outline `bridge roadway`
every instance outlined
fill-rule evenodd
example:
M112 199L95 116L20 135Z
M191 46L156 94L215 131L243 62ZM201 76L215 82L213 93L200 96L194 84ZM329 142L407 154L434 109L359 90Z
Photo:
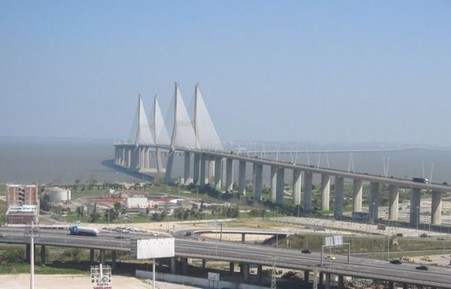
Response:
M320 272L375 279L442 288L451 288L451 270L443 267L429 267L429 271L422 271L415 269L415 265L411 264L394 265L384 261L351 257L349 265L345 256L336 256L337 259L330 263L320 266L320 253L302 254L298 250L284 249L264 246L225 242L209 242L177 237L175 245L176 256L217 260L232 262L242 262L250 264L258 264L292 269L311 270L315 268ZM68 235L66 230L43 230L38 231L35 241L37 245L48 245L53 246L76 247L88 249L99 249L123 251L130 251L130 239L155 237L155 235L140 233L132 233L102 232L96 237ZM0 243L23 244L29 243L29 238L25 233L24 228L16 227L0 227Z
M451 192L451 186L442 184L432 183L427 184L425 183L415 182L410 179L405 179L394 177L388 177L377 175L328 168L316 167L312 165L297 164L286 161L266 159L255 156L248 156L232 152L220 151L211 151L203 149L196 149L181 147L175 147L175 151L189 152L194 153L201 153L215 157L219 157L232 159L240 161L240 160L253 163L290 169L298 169L304 171L309 171L313 173L328 175L333 176L338 176L346 178L359 179L371 182L377 182L397 186L403 188L411 188L426 190L445 192ZM169 146L161 145L151 145L151 147L157 147L169 150Z

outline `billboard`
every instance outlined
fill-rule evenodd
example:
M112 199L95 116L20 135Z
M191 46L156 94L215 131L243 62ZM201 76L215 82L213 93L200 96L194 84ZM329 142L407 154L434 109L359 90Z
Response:
M324 245L327 246L338 246L343 245L343 236L341 235L337 235L333 236L329 236L325 237L324 241Z
M136 240L132 240L131 252L133 257L137 259L148 259L161 258L174 257L175 253L175 239L171 237L162 237L164 238L140 239Z

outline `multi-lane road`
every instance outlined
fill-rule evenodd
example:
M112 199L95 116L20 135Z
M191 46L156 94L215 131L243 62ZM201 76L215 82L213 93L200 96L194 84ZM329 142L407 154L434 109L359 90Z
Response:
M316 270L329 273L406 283L441 288L451 288L451 269L430 266L428 271L417 270L413 264L394 265L384 261L351 257L349 265L345 256L335 256L338 259L320 266L320 253L303 254L298 250L284 249L265 246L226 242L213 242L177 237L175 247L176 256L249 263L249 264L274 265L278 267L305 270ZM154 235L142 233L130 233L102 232L96 237L68 235L65 230L51 230L41 229L36 236L35 244L84 248L89 249L100 249L124 251L130 251L131 245L130 239L155 237ZM0 227L0 243L26 244L30 241L23 228Z

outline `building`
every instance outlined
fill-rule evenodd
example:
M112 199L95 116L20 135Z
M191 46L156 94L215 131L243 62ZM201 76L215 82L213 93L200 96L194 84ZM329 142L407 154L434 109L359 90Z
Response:
M38 223L38 209L37 205L21 205L17 206L13 205L14 206L9 206L6 213L6 220L7 224L31 224L32 222L36 224Z
M35 185L25 185L7 184L7 207L13 206L30 205L39 205L38 191L38 187Z
M126 203L127 209L135 209L148 208L149 204L149 202L147 198L145 197L130 197L128 198Z
M71 190L58 187L50 187L45 189L44 194L48 194L50 202L54 203L69 202L71 199Z

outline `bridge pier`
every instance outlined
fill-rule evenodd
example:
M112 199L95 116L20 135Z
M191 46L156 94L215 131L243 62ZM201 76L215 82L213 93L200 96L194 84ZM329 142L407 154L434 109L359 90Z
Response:
M105 251L104 249L100 249L99 254L99 262L101 263L105 262Z
M353 212L361 212L362 210L362 206L363 188L363 181L360 179L353 179Z
M257 278L260 282L261 281L263 276L263 271L262 266L260 263L257 267Z
M234 272L235 266L234 262L230 262L229 265L229 270L232 274Z
M398 220L399 212L399 188L395 185L390 184L388 190L389 188L389 220L393 221Z
M249 280L249 264L247 263L240 263L240 273L241 273L244 280L247 281Z
M241 233L241 242L244 243L245 241L245 236L246 234L245 233Z
M309 270L305 270L304 273L304 282L309 282L309 278L310 272Z
M379 208L380 188L380 183L378 182L371 182L370 186L369 215L369 222L373 224L377 224L378 222L379 216L378 212Z
M304 211L307 213L311 213L312 211L312 189L313 177L313 173L310 171L305 171L304 174Z
M222 191L222 183L223 165L222 159L220 156L218 159L217 157L214 163L215 167L214 168L214 174L215 186L216 190L221 191Z
M176 274L177 272L176 267L177 269L176 262L176 257L171 257L170 260L170 270L172 274Z
M216 161L211 159L211 156L210 158L207 162L207 178L206 183L212 184L214 180L215 169L215 165Z
M413 188L411 193L410 210L410 225L415 227L420 225L420 210L421 194L421 190L417 188Z
M94 249L90 249L90 264L94 264L95 262L95 251Z
M270 174L271 192L271 201L274 203L276 203L277 195L277 167L275 166L271 166L270 170Z
M193 174L193 182L195 185L199 185L200 178L199 175L200 171L200 167L201 155L198 153L194 153L194 157Z
M240 160L239 163L239 195L246 195L246 161L242 160Z
M262 173L263 175L263 168L262 164L254 163L253 166L253 170L254 190L254 200L259 201L261 201L262 190L263 184Z
M206 259L202 259L202 269L206 269Z
M284 183L285 185L284 178L284 172L285 172L283 167L279 167L277 173L277 179L276 198L276 203L280 205L283 205L284 197Z
M112 253L112 257L111 268L114 269L115 269L117 261L117 254L116 250L112 250L111 255Z
M205 154L201 154L200 161L200 179L199 184L200 186L204 186L206 183L206 162L207 162Z
M329 205L330 203L330 176L325 174L321 174L321 184L320 188L321 198L321 210L325 211L329 211L330 207Z
M338 275L338 289L344 289L344 275L340 275L342 274Z
M442 193L439 191L432 191L432 195L431 212L431 224L434 225L439 225L441 224L442 208Z
M25 251L25 258L27 262L30 262L31 254L31 246L30 244L26 244Z
M45 245L41 245L40 255L41 259L41 264L46 264L47 262L47 252L46 247Z
M334 193L334 215L335 219L341 219L343 215L344 197L344 178L339 176L335 176Z
M182 274L185 275L188 273L188 258L184 257L182 257L181 260Z
M225 187L226 185L226 191L231 192L232 192L233 188L233 160L234 159L228 158L226 160L226 182Z
M293 192L294 204L298 206L302 205L301 204L301 199L302 181L302 177L301 170L297 169L294 169L293 172Z
M175 155L175 151L171 150L168 153L166 168L165 177L165 183L167 184L171 184L172 182L172 172L174 161Z
M184 177L182 183L188 185L190 181L191 176L190 172L191 162L191 156L190 152L186 151L184 153Z

